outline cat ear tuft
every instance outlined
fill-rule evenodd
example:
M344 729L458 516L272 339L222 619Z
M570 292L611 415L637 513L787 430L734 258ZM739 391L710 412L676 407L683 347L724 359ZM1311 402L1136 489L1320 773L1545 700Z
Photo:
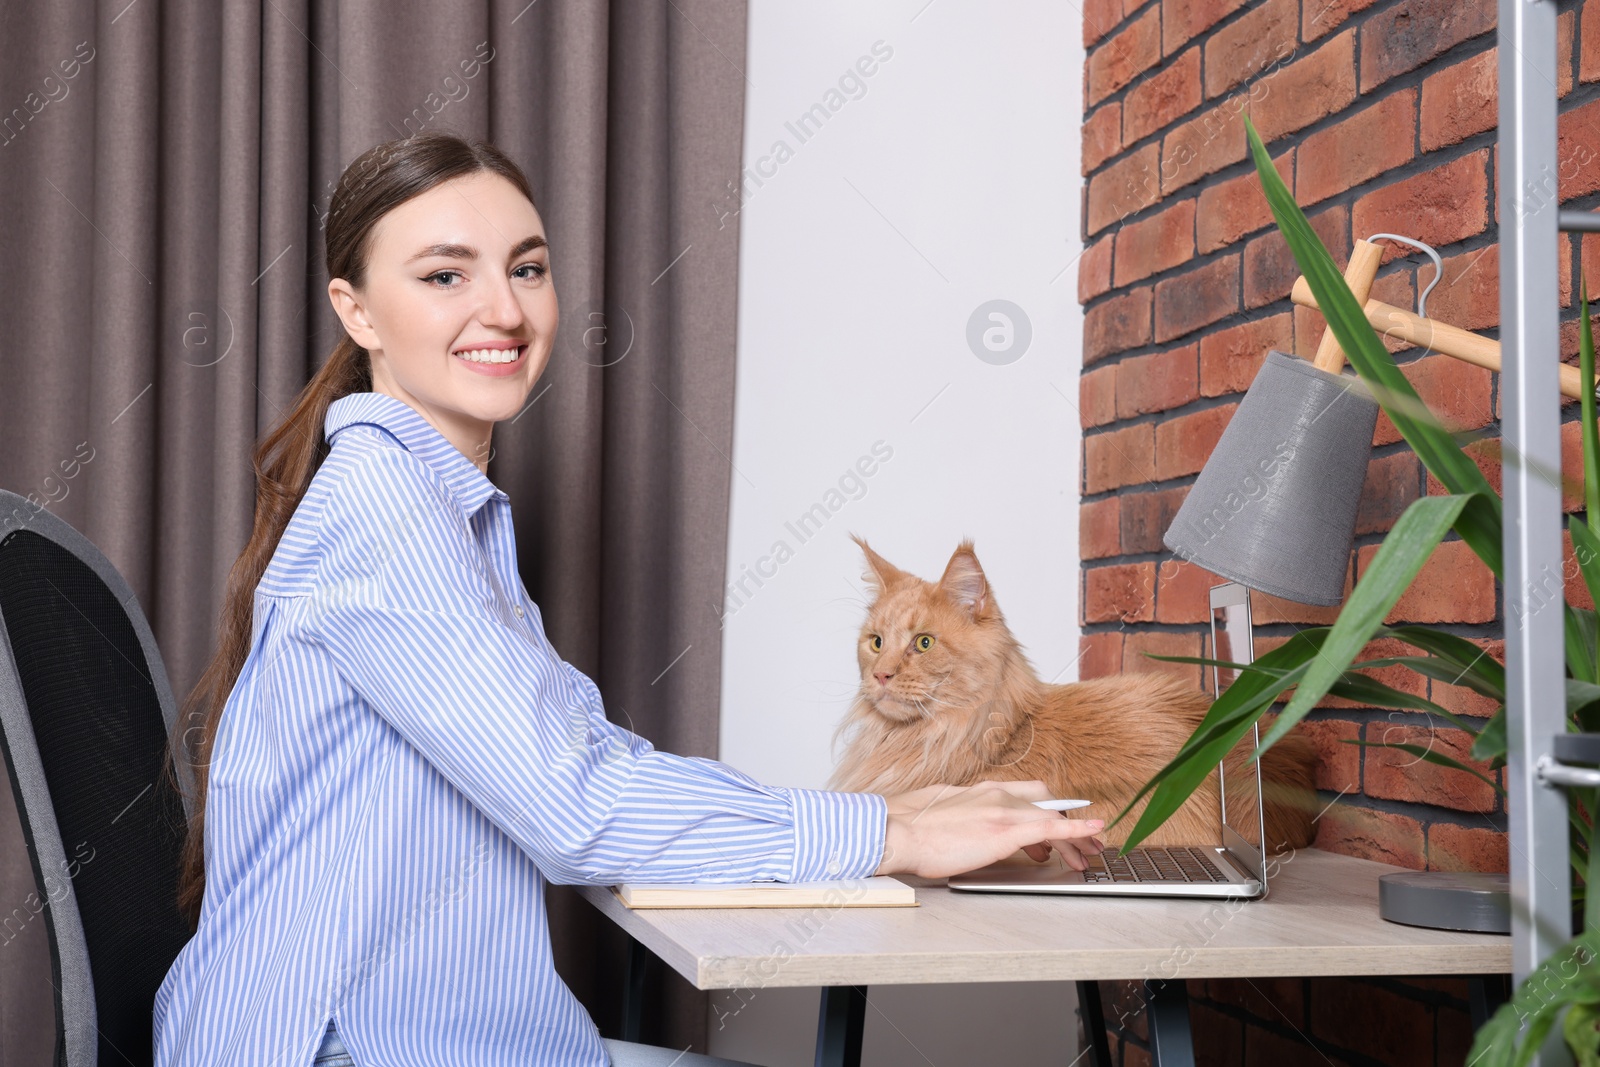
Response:
M968 539L962 542L953 554L939 583L941 590L974 620L983 617L991 605L987 580L975 553L972 541Z
M863 551L867 566L862 575L863 580L875 586L880 594L891 585L907 577L906 573L891 565L872 549L864 539L852 533L851 537Z

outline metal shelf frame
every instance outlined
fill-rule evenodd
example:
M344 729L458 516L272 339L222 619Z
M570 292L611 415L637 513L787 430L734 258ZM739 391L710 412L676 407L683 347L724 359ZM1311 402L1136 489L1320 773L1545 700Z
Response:
M1507 802L1509 830L1514 982L1518 984L1570 939L1571 915L1565 792L1542 781L1536 767L1550 756L1553 736L1566 731L1560 473L1559 314L1559 229L1594 231L1597 215L1560 211L1557 121L1557 3L1553 0L1498 0L1500 313L1503 362L1501 381L1504 453L1504 589L1508 700ZM1540 1067L1565 1067L1572 1063L1557 1028L1534 1061Z

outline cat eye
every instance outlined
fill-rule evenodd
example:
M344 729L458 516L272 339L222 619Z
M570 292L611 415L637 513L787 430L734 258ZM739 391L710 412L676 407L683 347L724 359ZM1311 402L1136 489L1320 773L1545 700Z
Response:
M881 651L882 647L882 640L881 636L875 634L870 636L870 646L873 651Z
M926 652L934 645L934 638L928 634L922 634L917 636L915 642L915 646L919 652Z

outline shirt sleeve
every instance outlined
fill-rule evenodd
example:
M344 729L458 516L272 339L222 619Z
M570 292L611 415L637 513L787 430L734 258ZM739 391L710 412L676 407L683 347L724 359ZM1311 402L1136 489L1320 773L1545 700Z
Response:
M319 570L305 636L325 648L343 678L450 782L524 849L553 883L611 884L624 881L801 881L870 876L882 860L888 806L881 795L766 786L720 761L657 752L648 740L607 720L595 683L560 659L534 623L514 618L460 509L424 461L399 448L377 447L354 461L335 485L322 521Z

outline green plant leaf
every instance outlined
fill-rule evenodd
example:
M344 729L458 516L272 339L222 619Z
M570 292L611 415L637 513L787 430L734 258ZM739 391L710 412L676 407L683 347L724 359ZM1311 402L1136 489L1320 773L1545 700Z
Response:
M1451 757L1422 745L1406 742L1389 742L1354 739L1342 739L1341 743L1364 747L1388 748L1406 752L1428 762L1467 773L1487 783L1500 795L1505 796L1505 790L1498 782L1475 769Z
M1574 677L1596 680L1597 664L1595 658L1597 630L1594 612L1574 607L1570 604L1563 604L1563 636L1567 667Z
M1488 654L1487 650L1460 636L1423 626L1407 625L1386 628L1383 633L1459 666L1463 676L1452 684L1465 685L1484 695L1502 702L1505 700L1506 678L1504 666Z
M1476 464L1435 420L1415 416L1426 407L1385 348L1344 281L1343 277L1276 170L1248 116L1244 120L1254 162L1274 219L1314 295L1324 317L1353 366L1419 458L1451 494L1473 499L1457 512L1456 531L1497 577L1503 577L1501 502Z
M1418 498L1401 514L1358 582L1289 705L1281 713L1254 754L1254 759L1276 742L1317 704L1382 626L1383 621L1462 510L1468 497L1452 495Z
M1491 766L1498 767L1503 766L1507 751L1506 707L1501 706L1490 718L1480 731L1471 749L1471 754L1474 759L1490 762Z
M1600 1002L1600 993L1593 985L1594 963L1600 952L1600 932L1586 931L1535 968L1513 994L1477 1032L1466 1061L1476 1067L1520 1067L1530 1061L1563 1011L1573 1004L1592 1004Z

